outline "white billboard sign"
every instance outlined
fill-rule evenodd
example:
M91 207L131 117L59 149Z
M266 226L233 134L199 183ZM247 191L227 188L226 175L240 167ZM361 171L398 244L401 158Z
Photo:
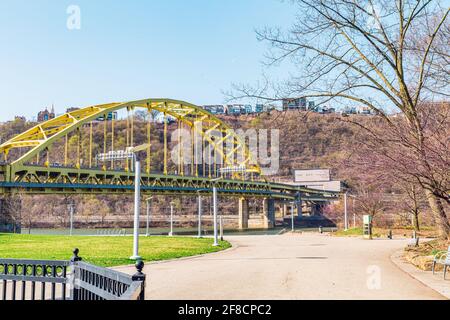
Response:
M341 182L339 181L327 181L323 182L310 182L305 184L306 186L307 187L311 189L327 191L340 192L342 191L341 184Z
M313 182L326 182L331 180L330 175L330 170L328 169L319 169L315 170L295 170L294 175L294 183Z

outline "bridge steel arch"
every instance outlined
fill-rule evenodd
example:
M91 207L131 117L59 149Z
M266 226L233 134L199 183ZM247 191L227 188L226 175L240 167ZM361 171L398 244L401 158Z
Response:
M143 108L149 110L155 110L173 117L186 124L203 137L220 155L224 162L225 166L234 167L240 166L245 167L247 172L261 174L261 170L242 139L228 126L212 114L199 107L187 102L168 99L148 99L121 103L113 103L93 106L73 111L40 124L13 138L0 146L0 153L3 153L6 160L10 150L20 148L32 148L18 159L12 162L12 166L21 165L29 161L39 153L50 147L55 142L84 125L100 117L106 117L109 113L125 109ZM221 146L225 143L235 147L228 154ZM214 141L213 132L220 132L224 136L218 141ZM203 123L200 132L195 124L199 122Z

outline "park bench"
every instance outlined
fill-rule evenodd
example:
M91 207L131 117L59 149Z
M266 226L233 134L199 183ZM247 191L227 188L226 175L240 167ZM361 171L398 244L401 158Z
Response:
M439 252L434 256L432 270L434 275L435 273L435 268L437 264L442 265L443 265L444 271L444 279L445 281L446 277L447 268L450 267L450 246L447 251L441 251Z
M72 260L62 261L7 259L0 259L0 300L72 300L76 301L91 300L144 300L145 284L145 276L142 272L144 265L141 260L136 264L137 274L129 275L83 262L78 255L79 250L75 248Z

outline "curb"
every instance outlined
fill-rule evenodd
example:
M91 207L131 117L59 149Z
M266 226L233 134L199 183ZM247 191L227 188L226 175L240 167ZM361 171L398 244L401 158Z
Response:
M412 278L421 283L427 287L435 291L446 299L450 300L450 282L443 279L440 274L437 274L433 277L436 277L436 281L428 279L427 279L431 274L427 271L423 271L417 268L413 265L403 260L403 249L397 251L393 253L390 257L391 262L401 270Z
M191 256L176 258L166 260L156 261L150 261L146 262L145 266L153 265L157 265L161 264L170 263L175 261L179 261L192 260L206 256L212 256L229 252L233 251L239 248L239 245L227 239L226 241L230 243L231 247L221 251L208 253L199 254ZM134 263L129 265L127 265L117 266L109 268L113 270L117 269L130 268L135 267Z

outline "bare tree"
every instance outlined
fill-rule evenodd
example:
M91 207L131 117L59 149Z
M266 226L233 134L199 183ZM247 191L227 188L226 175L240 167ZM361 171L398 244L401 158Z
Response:
M40 213L42 209L40 205L36 203L36 196L28 195L23 197L22 198L22 209L23 207L21 214L22 225L26 227L28 231L28 234L31 234L31 230L33 227L36 220L38 220Z
M6 216L6 221L12 224L13 229L13 233L18 233L18 228L21 224L22 218L22 207L23 193L20 189L19 191L6 195L3 199L3 209L2 207L3 212Z
M327 103L331 100L336 104L348 105L352 104L365 106L375 111L390 129L391 137L402 149L396 151L414 160L407 163L419 165L421 175L414 174L409 178L417 180L424 189L442 237L450 237L450 226L442 201L448 202L448 189L442 192L441 182L436 180L436 170L432 159L439 156L429 151L429 138L425 126L427 121L424 101L448 97L448 64L442 71L440 67L448 58L448 23L449 7L443 8L439 1L423 0L381 0L293 0L293 4L299 8L296 22L288 33L272 27L257 32L258 38L270 45L267 64L274 65L290 58L299 71L283 84L274 85L267 80L258 86L234 85L231 98L253 98L267 100L280 100L285 97L314 98L321 104ZM400 127L389 114L399 110L403 120ZM375 135L373 141L386 142ZM392 154L382 153L378 156L388 157ZM443 152L448 154L448 149Z
M406 213L406 217L407 221L411 221L411 225L415 231L420 231L420 221L419 217L422 212L426 209L426 199L424 195L420 186L408 184L400 184L399 188L402 193L399 198L398 203L399 204L398 209L404 213Z

